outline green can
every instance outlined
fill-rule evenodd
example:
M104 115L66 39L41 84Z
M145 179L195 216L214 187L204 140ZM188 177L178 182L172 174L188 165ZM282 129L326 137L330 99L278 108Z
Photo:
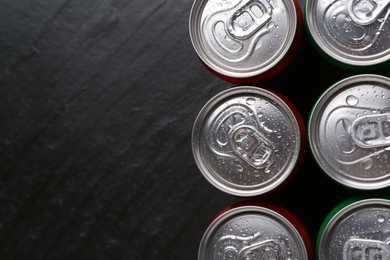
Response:
M390 259L390 200L381 197L365 198L359 198L348 199L340 203L330 211L324 220L317 236L316 253L318 260L380 260Z
M305 6L305 26L314 44L323 56L335 64L348 69L357 69L380 68L389 66L390 62L390 0L338 0L334 1L308 0Z

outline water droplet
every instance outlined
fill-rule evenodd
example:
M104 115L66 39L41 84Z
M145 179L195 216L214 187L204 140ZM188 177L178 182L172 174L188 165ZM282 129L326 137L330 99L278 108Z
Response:
M247 104L249 105L253 105L255 103L255 99L253 98L248 98L246 101Z
M352 95L349 95L346 99L346 103L351 106L356 106L359 102L358 98Z
M238 21L238 25L243 28L247 25L247 21L244 19L239 19Z
M372 111L370 112L375 113L380 113L380 110L374 108L370 110Z
M270 22L269 24L268 22L267 28L270 29L274 28L275 27L275 23L274 22Z
M371 168L373 163L372 164L372 159L370 158L367 159L362 161L361 163L361 167L365 170L367 170Z
M384 223L385 217L383 215L378 215L378 222L382 223L383 221Z

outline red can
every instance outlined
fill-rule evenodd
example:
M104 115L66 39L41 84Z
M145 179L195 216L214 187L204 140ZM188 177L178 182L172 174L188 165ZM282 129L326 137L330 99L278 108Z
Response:
M294 177L300 168L306 152L305 126L302 118L291 102L284 96L274 90L251 86L236 86L221 92L209 100L200 111L194 123L192 134L192 148L195 161L202 174L213 186L226 193L240 197L253 197L267 195L281 189Z
M195 0L192 7L189 20L189 30L192 43L195 50L200 59L212 73L228 81L236 83L251 83L263 81L272 77L284 69L290 62L297 51L302 37L303 21L301 10L297 2L293 0L277 0L273 1L263 0L219 0Z
M207 228L200 243L198 254L198 260L231 259L289 259L312 260L314 255L311 241L311 237L304 223L297 215L285 208L275 204L262 202L240 202L229 207L223 210L218 214Z

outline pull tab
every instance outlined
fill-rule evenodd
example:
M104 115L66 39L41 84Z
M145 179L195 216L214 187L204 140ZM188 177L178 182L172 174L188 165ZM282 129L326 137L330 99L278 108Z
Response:
M267 241L262 241L245 247L240 250L238 254L238 260L256 259L273 260L278 260L279 258L279 252L280 250L278 245L275 241L271 240L265 240Z
M259 129L261 129L267 132L272 132L272 130L267 128L253 116L253 111L251 108L241 104L235 104L228 107L217 116L211 123L210 135L207 135L206 142L210 149L218 156L229 158L239 158L245 161L247 164L256 169L268 168L274 161L275 151L275 147L272 141L267 138Z
M356 24L363 25L367 25L373 23L387 6L390 4L390 0L350 0L348 3L348 13L351 18Z
M265 167L273 162L272 157L274 153L275 149L271 142L256 129L254 127L247 125L242 125L233 129L231 136L231 143L234 150L238 156L245 160L248 164L257 169Z
M234 12L232 16L227 20L227 28L228 32L233 38L240 39L244 39L248 38L252 35L267 23L271 19L272 13L272 8L270 4L265 0L243 0L237 7L238 10Z
M343 253L343 259L365 259L369 260L380 259L389 259L390 253L390 249L388 245L381 241L368 239L351 238L344 244ZM359 258L355 257L359 256Z
M351 129L351 136L354 142L359 146L363 148L371 148L390 145L390 113L383 113L385 114L371 115L367 116L356 119L352 124Z

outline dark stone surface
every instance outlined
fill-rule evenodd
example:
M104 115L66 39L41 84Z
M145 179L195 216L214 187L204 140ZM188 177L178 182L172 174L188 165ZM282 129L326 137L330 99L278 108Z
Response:
M0 131L0 259L196 259L200 240L211 219L223 208L242 200L225 194L211 186L201 175L193 159L190 141L192 126L199 110L211 96L233 85L212 75L199 61L191 44L188 31L188 18L193 1L83 0L35 1L0 1L0 117L2 124ZM295 179L283 190L261 199L285 206L302 217L311 233L315 236L324 217L337 202L357 193L332 183L315 164L308 151L304 164ZM336 68L324 60L314 49L305 33L296 64L262 85L278 90L294 103L306 122L311 109L319 95L331 84L353 73Z

